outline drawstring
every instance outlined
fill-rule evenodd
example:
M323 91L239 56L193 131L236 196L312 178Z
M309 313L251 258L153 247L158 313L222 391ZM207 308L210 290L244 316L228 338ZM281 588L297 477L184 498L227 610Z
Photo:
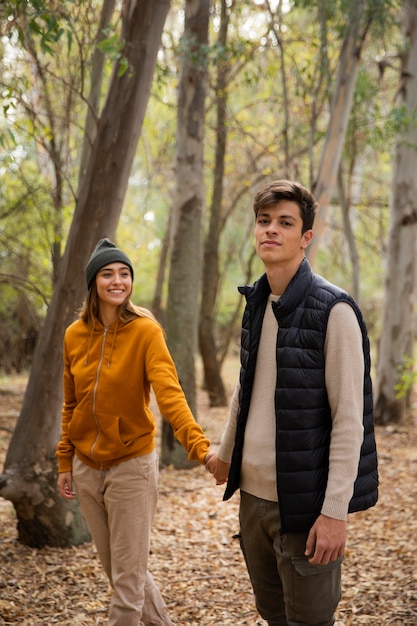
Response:
M117 320L116 325L114 331L113 336L110 353L109 355L107 367L110 368L111 359L115 342L119 322Z
M86 357L84 363L85 367L88 363L89 359L89 354L92 340L95 329L95 322L92 327L90 327L87 346L87 352ZM114 331L112 341L111 348L107 364L107 367L110 368L112 355L113 353L116 337L118 329L119 321L117 321ZM109 330L105 327L105 334Z
M90 327L89 336L88 338L87 351L86 357L84 363L85 367L88 364L89 354L92 338L94 332L95 326L95 322L94 322L92 327Z

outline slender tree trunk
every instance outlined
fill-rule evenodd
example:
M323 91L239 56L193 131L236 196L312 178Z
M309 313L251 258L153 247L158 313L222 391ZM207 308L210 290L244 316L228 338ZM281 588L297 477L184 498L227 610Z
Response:
M319 69L311 96L311 118L308 149L309 155L309 179L311 187L314 180L315 162L314 156L317 133L317 122L319 118L319 113L322 109L323 103L327 101L328 86L331 82L329 56L328 37L327 21L326 17L327 7L327 0L319 0L318 5L318 22L320 26L320 30Z
M222 222L224 169L227 137L226 122L227 96L227 82L229 71L229 63L224 59L218 62L217 71L217 79L215 92L216 102L216 141L214 175L212 199L210 209L209 227L204 246L204 259L202 276L203 294L200 306L199 339L199 345L204 371L204 384L209 397L210 406L227 406L227 398L225 388L222 380L215 335L215 310L219 279L219 250ZM229 18L229 11L226 0L222 0L218 46L226 55L227 34Z
M283 40L281 35L283 19L282 12L282 3L278 2L276 13L273 12L269 0L266 0L266 5L270 20L269 26L274 36L280 52L280 69L282 96L282 102L279 103L280 112L283 116L282 135L281 149L284 155L283 161L284 169L284 176L290 179L290 149L289 140L290 118L290 105L288 95L286 63L286 59L284 51ZM278 25L275 23L278 18Z
M352 295L358 303L360 299L360 275L359 256L352 226L349 213L351 203L350 198L350 194L346 194L343 181L342 170L340 166L339 170L337 183L339 200L341 205L344 228L344 231L349 249L350 256L352 267Z
M210 0L185 0L185 23L183 41L183 55L179 89L176 158L176 186L172 212L172 250L168 289L166 321L168 345L177 367L180 381L192 411L196 415L195 355L197 350L198 313L201 265L201 226L205 197L203 162L203 144L207 71L207 49ZM189 466L185 450L173 437L171 428L164 419L162 430L162 440L161 461L166 464L173 464L177 467Z
M337 181L337 176L350 115L361 53L370 24L369 12L366 12L368 0L353 0L350 4L349 17L338 66L337 78L331 108L331 113L316 180L313 191L320 205L320 209L315 221L315 235L307 252L310 263L314 265L315 259L320 241L326 227L325 223L327 210Z
M56 470L55 449L59 438L62 397L62 345L65 328L72 320L85 292L84 266L99 237L114 235L122 206L148 99L163 27L169 7L169 0L126 0L123 5L123 20L122 37L125 43L123 53L129 64L129 69L123 76L119 76L116 68L112 77L103 111L98 123L96 136L82 181L60 273L34 356L33 365L19 418L9 446L3 474L0 478L0 495L14 503L18 519L19 540L34 547L72 545L87 540L88 533L76 504L61 499L56 488Z
M399 93L408 121L398 137L393 169L392 188L390 207L390 224L388 240L388 252L383 323L379 353L375 399L375 420L381 424L405 422L408 418L409 398L411 387L408 381L412 380L416 290L417 236L417 130L415 122L415 113L417 109L417 0L405 1L404 12L404 40L400 89ZM397 394L397 384L404 393Z
M96 136L102 92L103 72L105 60L105 56L96 45L92 56L91 65L91 84L90 93L88 99L88 108L85 122L83 143L81 152L79 172L79 182L78 187L80 187L82 178L85 174L90 153L93 144ZM104 40L105 36L105 30L111 20L114 10L115 0L103 0L103 3L97 35L97 44Z
M170 214L164 235L161 247L161 251L159 257L157 276L154 293L152 304L152 312L163 326L165 326L164 314L162 304L162 296L164 283L170 248L170 222L171 214Z

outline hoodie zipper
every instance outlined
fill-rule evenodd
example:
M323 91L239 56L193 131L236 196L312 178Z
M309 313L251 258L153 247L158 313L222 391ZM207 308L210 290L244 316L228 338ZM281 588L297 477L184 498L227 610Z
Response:
M91 457L94 461L94 450L100 437L101 433L100 425L99 424L96 413L96 397L98 385L99 377L103 361L104 355L104 351L108 329L109 328L105 327L103 336L101 352L96 374L96 378L93 393L93 415L96 423L97 429L97 435L95 440L91 447L90 452Z

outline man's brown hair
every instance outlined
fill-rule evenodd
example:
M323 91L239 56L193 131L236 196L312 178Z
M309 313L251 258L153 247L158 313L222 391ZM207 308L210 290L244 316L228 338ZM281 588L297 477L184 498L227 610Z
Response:
M313 228L315 216L318 209L318 203L312 194L303 186L299 183L284 179L276 180L266 184L263 188L258 191L254 199L253 207L256 217L260 210L269 206L277 204L281 200L288 200L296 203L299 207L303 225L302 229L302 233Z

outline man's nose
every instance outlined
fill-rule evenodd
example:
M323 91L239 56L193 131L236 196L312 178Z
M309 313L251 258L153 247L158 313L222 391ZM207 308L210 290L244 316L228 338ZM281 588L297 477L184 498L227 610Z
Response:
M267 232L272 232L274 233L278 231L278 222L274 220L273 220L268 224L267 228Z

